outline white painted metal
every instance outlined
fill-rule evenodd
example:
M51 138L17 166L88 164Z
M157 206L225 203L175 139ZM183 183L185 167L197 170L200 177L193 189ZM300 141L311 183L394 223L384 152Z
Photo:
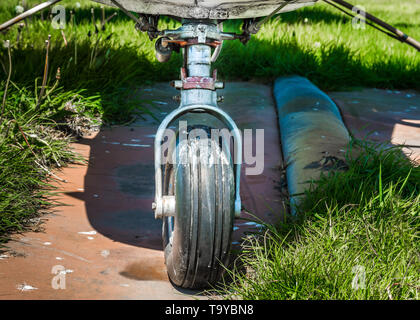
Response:
M234 19L260 17L267 16L279 7L279 6L288 1L282 0L261 0L257 1L251 0L159 0L119 0L118 2L126 9L130 11L147 14L162 15L170 15L183 18L196 19ZM312 5L319 0L299 0L288 5L278 13L292 11L305 6ZM92 0L108 5L113 5L111 0Z
M164 118L157 131L154 144L155 150L155 201L153 205L156 218L161 218L166 215L171 215L172 206L171 199L168 199L167 213L165 213L165 205L163 201L164 196L162 190L162 168L161 157L162 155L161 142L163 140L165 131L171 123L183 115L195 111L205 112L215 117L224 123L232 133L234 138L234 145L235 189L235 216L239 218L241 210L240 185L240 176L242 160L242 138L241 133L235 123L228 114L219 108L217 104L217 94L215 90L199 88L195 89L181 90L181 105ZM203 24L198 23L185 23L182 27L177 30L168 32L172 32L182 38L186 35L197 38L198 44L188 46L186 53L186 65L188 76L210 77L211 55L211 48L204 44L208 35L218 38L222 37L221 32L216 23ZM181 89L182 81L175 81L175 88L178 82Z

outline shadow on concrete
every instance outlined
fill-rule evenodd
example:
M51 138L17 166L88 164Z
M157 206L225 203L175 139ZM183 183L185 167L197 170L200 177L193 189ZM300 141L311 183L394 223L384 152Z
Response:
M151 207L154 194L154 169L152 160L153 154L148 149L152 148L152 137L148 138L147 147L137 147L139 138L142 130L138 128L121 127L114 129L103 129L92 139L83 139L81 143L89 145L90 150L88 170L84 182L84 192L70 193L71 196L76 197L84 201L89 222L95 230L114 241L149 249L162 250L161 231L161 221L155 219Z

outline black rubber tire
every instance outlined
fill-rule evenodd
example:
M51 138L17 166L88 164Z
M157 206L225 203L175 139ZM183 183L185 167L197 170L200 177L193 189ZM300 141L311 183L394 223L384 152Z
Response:
M163 220L163 240L165 260L169 277L173 284L185 288L196 289L210 287L219 281L229 260L234 214L234 178L233 167L229 151L223 148L216 142L210 139L206 141L214 157L218 157L219 163L210 165L205 161L210 153L200 152L200 143L199 139L188 140L190 141L182 147L176 145L180 160L187 160L185 164L179 163L165 168L165 176L166 194L175 195L176 199L176 213L173 219L173 238L171 243L168 236L168 217Z

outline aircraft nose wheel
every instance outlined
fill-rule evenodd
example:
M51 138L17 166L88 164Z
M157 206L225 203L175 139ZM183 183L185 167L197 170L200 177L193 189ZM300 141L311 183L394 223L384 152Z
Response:
M176 165L167 165L164 178L166 194L175 196L175 215L163 218L163 244L166 264L169 277L174 284L181 287L194 289L206 287L216 284L223 274L224 266L228 263L231 244L231 237L234 218L234 205L235 195L233 167L229 151L218 143L210 139L201 140L197 138L188 140L184 145L177 144L175 151L178 156Z
M153 205L155 217L163 219L163 246L168 275L172 283L183 288L197 289L215 285L221 278L229 259L234 218L240 215L241 208L240 189L240 175L242 159L242 144L241 133L229 115L218 107L217 89L223 88L224 83L217 80L217 70L211 70L211 63L218 53L223 40L235 38L232 34L223 33L216 21L200 21L184 20L182 27L176 30L165 30L160 44L166 48L181 47L184 55L184 63L181 69L181 79L173 81L172 86L181 91L180 106L165 117L159 127L155 139L155 201ZM164 150L163 141L169 127L185 115L192 119L194 125L184 127L176 133L171 130L169 148ZM216 118L223 129L227 129L228 138L218 129L218 138L214 139L209 116ZM176 161L162 161L166 150L168 158ZM202 131L197 136L193 133L196 129ZM231 152L230 144L233 139L234 147ZM184 132L188 138L184 139Z

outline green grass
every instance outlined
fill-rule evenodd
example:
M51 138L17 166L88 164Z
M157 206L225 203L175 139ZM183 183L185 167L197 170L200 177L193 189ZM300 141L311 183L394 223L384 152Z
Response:
M74 23L68 23L64 33L68 43L66 47L60 30L54 29L49 21L41 21L40 15L35 17L22 32L19 43L15 43L19 32L16 27L4 36L0 36L0 41L10 38L13 46L13 69L12 80L22 87L33 88L37 77L40 85L45 61L45 41L51 34L50 59L48 81L53 82L56 71L59 67L61 71L60 85L66 90L84 90L84 94L88 96L97 95L101 102L100 114L104 121L109 123L129 121L133 114L150 113L149 109L153 109L153 104L140 98L132 88L138 84L146 84L158 79L155 72L158 62L153 60L153 43L146 41L146 35L138 36L128 18L122 16L106 26L105 30L96 30L90 19L90 8L84 6L77 10L73 7L76 13L74 17ZM4 20L12 15L12 9L17 1L10 1L0 18ZM2 48L0 58L3 70L7 70L7 50ZM139 49L139 39L147 45L148 49ZM107 10L107 17L117 10ZM98 9L95 17L101 16ZM64 5L69 5L69 1L63 1ZM169 64L160 69L170 68ZM97 27L101 23L97 19ZM46 10L44 17L48 14ZM0 79L4 76L2 72Z
M41 212L55 204L51 197L54 191L51 181L58 179L57 175L51 173L54 169L80 159L69 147L72 137L62 129L69 131L76 130L77 119L83 117L94 125L94 119L89 119L84 113L84 109L93 109L99 107L95 98L89 99L85 98L78 92L65 92L61 89L55 89L48 94L38 106L38 100L34 92L19 88L13 84L9 89L2 120L0 124L0 228L0 242L5 241L11 232L24 230ZM0 94L3 98L4 90L0 90Z
M419 240L420 222L420 167L412 164L397 147L388 149L383 146L359 141L353 141L347 153L347 163L349 167L346 171L334 172L324 176L307 191L305 200L301 204L298 210L298 221L289 217L283 222L275 226L267 225L266 232L251 238L244 242L244 253L238 258L237 265L246 265L247 273L239 267L229 272L233 280L220 291L229 298L238 297L247 299L420 299L420 244ZM359 289L352 285L358 270L365 273L364 287L359 279ZM353 149L359 150L356 157Z
M279 76L297 74L307 77L324 90L331 90L362 86L407 89L420 89L420 58L416 50L390 38L369 27L365 30L353 30L351 21L340 12L320 1L315 6L280 15L265 24L259 33L245 46L237 41L226 41L220 58L215 65L224 80L252 80L268 82ZM67 7L67 19L71 8L75 11L74 22L69 22L64 30L68 43L65 47L60 30L52 29L50 22L41 22L39 14L24 28L19 46L15 43L13 52L14 68L12 79L23 86L33 85L33 78L42 75L45 52L45 44L48 34L52 34L50 79L52 79L57 68L61 67L62 77L61 85L67 90L84 88L87 95L99 95L101 99L103 120L107 122L128 121L135 110L141 113L153 111L153 105L143 99L134 88L151 82L177 80L182 60L180 54L175 54L169 62L164 64L158 63L154 57L154 42L149 41L148 36L135 31L133 22L120 12L104 29L96 32L91 20L91 7L95 8L96 25L100 24L101 10L99 4L85 0L80 2L82 6L76 10L74 0L65 0L61 3ZM357 2L415 38L420 38L420 11L416 7L416 0L406 0L402 2L365 0ZM0 4L0 20L6 20L11 17L18 0ZM241 21L227 21L224 30L240 32ZM161 18L160 28L175 28L179 24L167 18ZM8 33L0 36L0 40L11 39L14 43L19 29L15 27ZM0 61L5 69L6 51L3 47L0 51ZM105 12L107 17L118 10L108 7ZM38 1L31 0L30 5ZM0 77L6 75L0 72Z

